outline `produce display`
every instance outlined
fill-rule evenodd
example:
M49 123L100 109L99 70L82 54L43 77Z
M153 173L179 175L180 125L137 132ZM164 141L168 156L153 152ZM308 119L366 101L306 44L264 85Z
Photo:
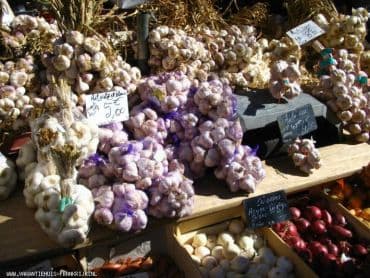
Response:
M203 277L270 277L294 277L294 265L285 257L279 257L267 246L263 237L246 228L242 220L238 219L233 219L229 224L226 231L218 233L197 233L188 243L183 246L197 265Z
M296 201L296 205L290 206L290 210L292 218L290 221L282 222L278 223L273 226L274 231L308 263L320 277L347 277L352 274L355 277L365 277L369 275L369 243L359 237L347 222L346 218L338 212L331 211L324 200L305 197Z
M366 7L353 8L349 15L339 13L332 1L304 0L246 6L245 1L178 0L175 4L168 0L155 0L132 7L117 7L131 1L104 1L72 0L26 1L34 10L21 12L5 24L7 0L0 0L0 66L0 204L7 208L8 201L17 203L15 214L1 213L0 224L13 229L22 206L34 210L34 219L46 235L64 248L80 248L88 243L95 244L96 224L112 230L109 235L122 233L133 234L144 231L154 218L164 219L159 228L167 235L174 222L199 216L204 199L207 213L230 206L239 198L270 193L273 187L260 182L274 171L291 184L292 173L285 173L285 168L295 166L304 173L296 179L306 187L315 184L307 179L331 181L350 174L346 169L327 165L316 146L326 145L319 136L366 143L370 141L370 53L367 26L370 15ZM370 277L369 243L359 237L343 215L330 209L324 200L306 197L290 207L291 219L273 226L293 263L285 257L277 257L259 231L248 230L241 219L233 219L222 232L199 232L183 246L203 277L294 277L297 258L290 256L293 250L321 277ZM269 155L290 157L294 163L283 165L262 161L258 156L259 147L268 145L257 133L244 133L243 129L249 124L238 120L243 114L260 121L270 108L284 109L283 102L295 109L306 92L312 95L334 112L334 120L329 113L324 117L334 129L340 129L340 134L328 134L333 129L317 128L328 133L309 139L297 138L288 145L277 144L280 150ZM167 257L126 257L118 261L104 260L92 270L100 277L115 277L134 274L156 277L185 277L187 273L179 263L180 269ZM370 228L370 164L357 176L327 184L325 191L330 197L342 203L351 214ZM324 30L325 34L301 45L283 33L311 19ZM114 105L116 115L124 110L126 121L110 120L99 126L90 120L91 115L109 118ZM24 252L36 254L44 249L37 246L22 246ZM259 103L262 90L270 93L269 100ZM247 108L237 101L243 97L250 100ZM261 133L276 134L267 124ZM120 93L120 101L113 100L110 92ZM291 188L280 182L279 189L290 192ZM19 152L14 145L29 135L30 139L19 144ZM328 179L319 175L332 170ZM170 239L162 245L168 252ZM90 95L102 93L92 101Z

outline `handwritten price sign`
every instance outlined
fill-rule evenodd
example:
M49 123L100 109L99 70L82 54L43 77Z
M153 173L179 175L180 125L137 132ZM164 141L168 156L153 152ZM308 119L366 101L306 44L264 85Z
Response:
M308 21L292 29L287 32L287 35L295 41L298 45L302 45L320 36L325 33L325 31L319 27L316 23L311 20Z
M129 114L127 94L126 91L110 91L112 92L96 93L98 94L87 95L86 102L86 110L87 118L95 122L100 126L114 122L120 122L125 121L129 119Z

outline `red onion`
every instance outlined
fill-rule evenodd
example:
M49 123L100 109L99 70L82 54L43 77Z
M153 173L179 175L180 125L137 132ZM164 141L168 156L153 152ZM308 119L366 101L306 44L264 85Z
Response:
M319 242L317 241L313 241L308 244L308 247L314 256L319 256L320 254L326 256L328 253L328 249L323 245Z
M307 219L303 218L298 218L300 219L295 220L295 223L297 228L300 233L301 233L306 231L310 225L310 223Z
M336 212L334 216L335 216L334 219L334 223L341 226L345 226L347 223L345 218L341 213L337 212Z
M355 244L357 245L354 245L352 250L355 255L358 256L364 256L368 254L368 251L366 247L360 244Z
M291 236L298 236L298 232L296 227L292 222L288 221L287 220L285 228L286 230L286 235Z
M301 216L301 212L298 208L294 207L290 207L289 210L290 208L290 214L291 212L292 219L297 219Z
M322 215L321 209L315 206L307 206L305 210L304 209L304 214L307 219L312 222L317 219L321 219Z
M343 238L352 238L352 232L349 230L341 226L337 225L333 225L329 228L330 230L332 235L336 237Z
M324 224L331 225L332 223L332 217L330 213L325 209L323 209L322 212L322 220L326 223Z
M317 234L323 234L327 232L326 226L324 221L320 220L316 220L311 226L312 231Z
M294 237L287 238L286 242L293 248L298 251L301 250L303 250L307 248L305 241L298 236Z
M326 245L328 250L329 254L331 254L335 256L338 256L339 254L339 248L335 244L330 242L330 243Z

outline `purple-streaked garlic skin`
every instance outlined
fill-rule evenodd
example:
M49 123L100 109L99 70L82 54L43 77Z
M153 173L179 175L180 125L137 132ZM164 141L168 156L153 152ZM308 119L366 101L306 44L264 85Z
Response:
M301 139L297 138L293 143L288 146L288 154L292 159L294 164L302 171L308 174L311 174L313 169L318 169L321 167L320 154L318 150L315 146L315 141L312 139Z

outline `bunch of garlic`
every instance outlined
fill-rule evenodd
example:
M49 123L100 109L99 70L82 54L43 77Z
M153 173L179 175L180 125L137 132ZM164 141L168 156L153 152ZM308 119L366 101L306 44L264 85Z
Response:
M56 23L49 23L42 17L37 17L26 15L17 15L11 23L9 27L9 33L3 33L4 37L4 43L9 47L14 49L23 47L27 43L30 41L36 42L43 46L46 50L51 47L51 46L56 39L60 37L60 33Z
M278 60L272 64L271 69L271 78L269 84L269 88L270 92L275 99L280 99L284 97L290 99L299 95L302 91L299 83L299 79L301 75L298 64L292 62L288 62L284 60Z
M9 159L5 157L1 152L0 154L0 200L4 200L8 198L9 196L15 188L17 183L17 175L14 163Z
M292 61L299 61L301 58L301 50L300 46L296 44L293 40L288 37L285 36L278 40L274 39L270 41L267 49L268 55L271 59L273 61L283 60Z
M256 155L256 150L253 150L247 146L239 145L234 148L234 153L231 155L223 158L214 172L216 177L219 179L224 179L227 183L231 192L235 192L239 190L243 190L249 193L253 193L258 185L264 178L266 174L261 161Z
M369 14L366 8L361 7L356 9L352 9L352 15L345 15L341 14L337 17L333 17L328 21L323 14L319 14L314 17L315 22L323 29L327 32L320 40L326 47L344 48L354 52L361 53L364 49L364 43L367 32L366 29L366 24L369 18Z
M27 57L18 59L14 62L12 61L8 61L4 63L0 62L0 125L7 129L16 131L27 126L28 122L27 120L37 101L33 98L37 96L39 88L38 81L36 76L37 68L34 62L34 58L31 56L25 56Z
M370 50L365 50L367 51L362 52L360 60L361 69L365 71L367 74L368 76L370 73Z
M216 79L215 80L200 83L198 88L194 96L194 102L197 106L199 110L202 114L207 116L215 121L219 118L232 119L235 117L236 109L236 99L233 94L232 90L229 86L224 84L220 80Z
M294 277L293 272L293 264L285 257L276 257L271 249L265 246L264 239L260 236L249 230L244 228L244 223L238 219L231 220L227 226L227 231L221 231L225 226L220 226L215 230L220 232L218 234L214 232L209 234L205 233L198 233L184 245L185 250L187 251L193 260L199 267L202 277L216 278L233 277L280 277L273 274L278 271L284 277Z
M89 230L89 226L90 218L94 210L94 201L90 190L84 186L76 183L76 173L75 169L69 178L59 175L57 169L56 165L48 154L42 153L40 149L37 156L38 160L37 164L33 163L31 168L26 167L26 172L25 187L23 191L27 206L31 208L36 208L35 218L39 223L44 231L54 240L65 247L72 247L86 241ZM69 147L72 141L67 146L63 140L59 140L51 146L64 150ZM41 137L46 138L47 134L54 135L53 131L40 128L32 131L41 133ZM25 160L31 159L23 153L18 160L18 164L23 164ZM67 160L59 163L60 164L67 163ZM34 136L35 140L42 138Z
M344 130L348 131L358 142L365 142L369 141L370 124L369 109L369 102L367 84L368 77L366 73L361 71L356 74L356 71L351 70L354 66L353 62L345 58L346 51L337 51L342 54L338 59L338 66L333 66L330 72L330 75L322 75L320 78L320 82L319 87L315 88L312 93L315 96L326 101L328 106L336 113L338 118L342 121ZM339 67L345 65L347 70L343 70L337 67Z
M112 54L106 42L96 37L86 37L81 33L77 31L69 31L62 40L58 40L54 44L52 53L43 55L42 62L47 70L46 74L47 78L53 74L66 77L74 92L82 96L79 104L83 106L83 94L92 93L126 89L129 94L136 90L136 85L141 78L141 74L138 68L132 67L124 61L121 56Z
M149 64L156 72L165 71L172 71L176 69L181 69L184 73L193 75L193 76L198 78L205 74L203 72L208 72L214 68L214 64L211 60L211 56L205 45L194 37L182 30L171 28L167 26L158 26L149 33L149 47L150 55ZM187 66L196 61L198 65L197 70L194 66L189 67Z
M315 146L315 141L312 139L301 139L297 138L293 143L288 146L288 152L289 156L291 156L294 163L300 170L308 174L312 173L312 169L318 169L321 167L320 154L318 150Z
M255 28L251 26L240 26L233 25L219 31L210 29L207 27L200 27L195 30L196 36L198 40L203 42L212 55L212 59L215 63L217 72L219 72L220 77L224 77L229 80L231 86L245 87L249 86L253 87L265 82L269 75L265 76L264 74L268 68L268 63L263 54L264 49L268 47L268 41L264 39L257 40L257 36Z
M52 116L49 115L35 120L32 124L32 129L35 131L31 134L40 154L45 155L49 153L51 147L59 145L70 144L74 145L79 150L80 154L76 162L79 166L85 158L96 152L96 149L99 142L98 132L98 128L95 123L91 122L81 115L79 111L75 110L73 117L76 117L70 121L61 121L60 115ZM64 110L59 113L63 114Z

